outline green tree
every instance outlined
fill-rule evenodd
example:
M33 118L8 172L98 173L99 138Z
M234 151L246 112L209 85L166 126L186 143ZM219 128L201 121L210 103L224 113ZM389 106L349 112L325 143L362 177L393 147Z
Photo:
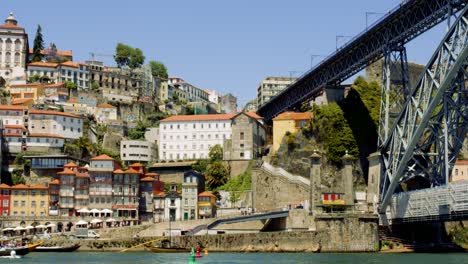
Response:
M152 74L155 78L156 77L167 79L168 78L168 74L166 66L161 62L157 61L150 61L149 63L151 68Z
M94 81L91 83L91 89L94 91L96 91L100 88L98 83Z
M43 56L41 53L41 52L44 48L44 44L42 32L42 29L40 25L38 25L35 38L34 40L33 49L32 61L35 62L41 61L43 57Z
M19 184L26 184L25 178L21 175L21 170L17 169L14 169L12 173L12 182L14 185Z
M128 62L128 66L132 69L140 68L143 64L145 60L145 56L143 54L142 50L138 48L133 48L130 54L129 60Z
M221 161L223 158L223 148L218 143L210 148L209 154L209 158L210 162L212 162Z
M227 167L220 161L216 161L211 163L207 166L207 168L205 173L206 175L206 181L210 190L213 190L223 185L227 182L229 172Z
M209 164L208 160L204 159L200 160L199 160L192 165L192 169L199 172L203 174L205 174L207 168Z
M31 83L38 82L40 80L41 76L38 74L36 74L29 77L29 82L33 82Z
M116 52L114 56L115 61L118 67L121 68L128 65L132 51L132 47L129 46L122 43L118 43L116 47Z

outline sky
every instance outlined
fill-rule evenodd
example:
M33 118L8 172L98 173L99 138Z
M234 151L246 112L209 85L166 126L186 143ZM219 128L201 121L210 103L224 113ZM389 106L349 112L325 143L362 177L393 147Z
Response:
M73 51L75 61L90 60L90 52L105 55L114 55L116 44L120 42L142 49L147 60L157 60L166 64L170 76L177 76L202 89L213 89L223 94L229 92L237 96L239 106L256 97L256 89L260 81L267 76L299 76L323 58L316 56L311 60L311 55L329 55L336 47L336 35L354 36L366 28L366 12L375 12L367 16L369 24L400 3L396 0L287 0L238 0L232 1L210 0L134 0L130 1L116 0L81 0L77 1L49 0L34 1L28 0L0 0L0 20L5 19L13 11L19 25L27 29L31 49L37 26L41 25L46 46L52 41L60 49ZM425 64L440 40L446 26L440 25L408 45L408 60ZM109 64L114 64L112 56L95 56ZM338 38L338 44L342 45L348 38Z

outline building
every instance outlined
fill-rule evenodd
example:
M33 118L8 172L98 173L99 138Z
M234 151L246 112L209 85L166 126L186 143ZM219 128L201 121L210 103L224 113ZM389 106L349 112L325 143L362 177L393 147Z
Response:
M228 114L237 113L237 98L233 95L229 93L228 94L221 96L220 97L220 103L219 101L220 107L220 112Z
M79 116L67 113L54 111L42 110L30 110L29 113L30 122L29 123L29 134L41 134L60 135L64 138L71 139L76 139L80 138L83 134L83 118Z
M244 110L242 111L249 112L256 112L258 109L257 100L251 100L253 101L249 101L244 107Z
M181 195L179 191L177 189L177 184L173 183L171 183L169 189L169 190L164 197L165 201L164 206L164 217L165 221L180 221L181 219Z
M139 188L140 193L139 202L139 212L140 220L145 221L150 221L153 217L153 198L155 178L148 176L141 179L140 180L140 184Z
M78 115L89 115L93 114L94 115L96 113L97 99L96 97L85 94L79 94L78 97L74 97L69 99L64 105L64 112L73 114Z
M113 176L113 172L121 168L120 167L119 164L112 158L106 155L101 155L91 159L89 170L90 181L89 188L89 204L90 208L97 209L103 209L112 210L113 204L113 186L112 182Z
M286 77L268 77L261 81L257 89L257 107L259 108L266 103L273 97L275 96L286 88L292 83L296 80L296 78Z
M108 120L113 120L117 119L117 109L116 107L106 103L101 104L97 105L95 114L96 120L100 123L104 123Z
M0 184L0 215L3 216L8 216L10 211L10 206L11 196L10 191L11 187L5 184Z
M205 187L205 183L204 176L197 172L192 170L185 172L184 175L184 179L182 185L182 208L183 220L193 220L198 219L198 207L197 209L198 194L204 191Z
M166 221L165 216L165 201L166 193L163 191L159 192L154 192L153 195L153 220L155 223L162 222Z
M211 192L206 191L199 194L198 195L198 215L200 219L211 218L216 217L217 206L216 203L216 196L211 193Z
M58 216L59 214L59 209L60 189L60 181L57 179L52 180L54 181L49 182L49 215L52 216Z
M249 160L257 158L263 155L266 138L266 130L262 122L262 118L253 112L240 112L232 118L232 126L231 124L232 134L231 139L225 140L223 148L225 160Z
M44 62L32 62L27 64L27 72L29 77L36 77L42 80L50 83L71 82L77 85L77 89L84 90L90 88L89 77L89 65L85 63L77 63L69 61L64 62L60 63L50 62Z
M118 169L114 171L112 178L112 197L113 195L112 209L114 213L114 216L129 220L138 220L139 198L140 172L134 170L131 168L124 171Z
M56 54L64 59L69 61L73 61L73 53L70 49L70 51L66 50L55 50ZM45 56L47 56L54 52L51 48L46 48L42 50L41 49L40 53ZM29 58L30 60L33 54L33 49L29 49L28 54L29 52Z
M73 164L67 164L67 165L62 172L57 173L59 176L60 185L59 186L59 216L70 216L70 217L74 215L75 201L74 197L75 185L76 170L77 166Z
M120 153L122 161L128 164L132 162L142 162L148 164L153 158L153 150L154 144L148 141L140 140L122 140L120 144Z
M87 162L82 160L78 160L75 158L65 155L59 154L61 155L34 155L24 156L24 158L30 160L31 167L30 171L31 177L51 176L57 179L59 178L57 173L63 170L65 165L72 162L75 163L79 162L87 164Z
M309 123L312 117L312 113L310 112L298 113L300 112L283 112L273 119L273 152L276 152L279 148L284 137L287 132L294 133Z
M23 184L19 184L11 187L11 195L10 216L22 216L20 217L29 216L47 216L49 208L49 199L48 188L42 185L38 185L28 186Z
M7 86L6 90L9 91L12 100L19 99L31 99L35 101L36 102L39 98L40 97L44 95L44 87L42 84L38 83L29 83L25 84L15 84Z
M231 114L209 114L207 115L186 115L172 116L160 121L160 132L159 155L159 159L169 161L204 159L208 157L208 154L211 147L218 144L222 146L225 139L230 139L232 131L231 128L231 118L235 115Z
M25 71L27 58L27 54L29 49L28 36L24 28L20 27L12 13L11 12L3 25L0 25L0 77L4 79L11 84L14 83L25 83Z
M452 173L451 181L453 182L458 181L468 180L468 160L457 160L453 168Z

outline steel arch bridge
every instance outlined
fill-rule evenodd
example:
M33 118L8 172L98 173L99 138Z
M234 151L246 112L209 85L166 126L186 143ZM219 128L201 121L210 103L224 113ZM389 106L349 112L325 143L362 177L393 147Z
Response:
M462 188L449 186L449 180L454 163L459 154L468 131L468 9L467 0L407 0L367 30L356 37L323 61L258 110L259 114L269 120L285 110L296 109L303 103L319 95L325 87L337 85L370 64L383 57L383 80L378 143L381 159L380 195L378 211L384 220L389 213L391 218L403 216L407 217L409 212L401 211L405 202L409 202L414 210L429 211L431 200L431 192L404 193L400 183L416 179L423 181L429 187L448 186L444 189L436 189L433 193L447 193L448 198L440 199L439 208L447 207L449 214L458 212L451 212L450 206L468 211L468 192ZM410 84L406 55L405 44L444 20L448 20L448 29L426 66L417 83ZM398 86L391 82L397 73ZM451 24L451 17L457 17ZM418 211L418 217L425 214Z

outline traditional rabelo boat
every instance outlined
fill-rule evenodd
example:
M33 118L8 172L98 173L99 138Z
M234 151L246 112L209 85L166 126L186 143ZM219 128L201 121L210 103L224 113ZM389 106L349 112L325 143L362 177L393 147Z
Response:
M35 252L72 252L77 250L80 246L79 244L73 244L75 245L65 246L40 246L36 247Z
M155 246L146 246L149 251L157 253L184 253L189 252L189 249L180 247L176 247L171 244L171 241L166 239L166 240L161 241L159 245Z

